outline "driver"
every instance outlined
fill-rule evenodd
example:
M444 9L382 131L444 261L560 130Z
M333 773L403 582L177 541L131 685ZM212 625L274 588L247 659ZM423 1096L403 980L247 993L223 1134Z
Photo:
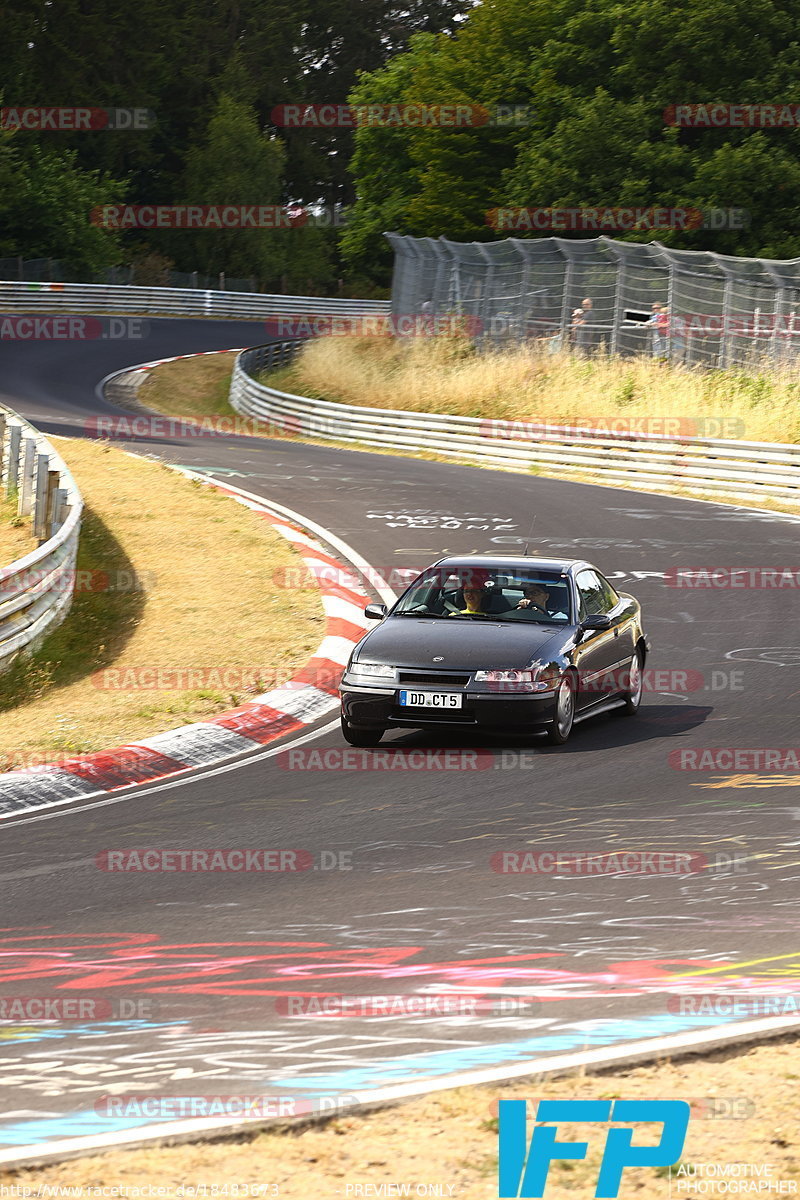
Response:
M522 584L523 597L518 603L516 608L537 610L545 615L549 615L548 605L550 600L548 591L539 584L529 581Z

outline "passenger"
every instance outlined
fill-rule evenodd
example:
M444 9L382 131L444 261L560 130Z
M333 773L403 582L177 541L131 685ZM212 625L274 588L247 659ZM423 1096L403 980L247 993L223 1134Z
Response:
M465 607L456 609L448 615L453 616L468 615L483 616L487 615L483 610L484 601L488 598L486 583L468 583L464 584L461 590L464 598Z

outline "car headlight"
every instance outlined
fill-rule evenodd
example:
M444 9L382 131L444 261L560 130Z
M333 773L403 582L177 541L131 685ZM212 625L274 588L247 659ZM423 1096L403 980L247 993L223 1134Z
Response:
M537 665L531 668L507 670L480 670L475 672L474 678L476 683L488 683L490 690L517 692L547 691L552 689L557 685L559 674L558 669L550 666Z
M372 678L380 678L394 681L396 676L396 668L391 665L357 661L350 664L348 668L350 673L362 675Z

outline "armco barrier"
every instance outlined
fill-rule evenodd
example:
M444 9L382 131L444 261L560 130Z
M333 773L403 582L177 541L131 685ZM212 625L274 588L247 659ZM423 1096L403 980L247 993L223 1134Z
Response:
M40 541L39 547L20 559L0 569L0 671L7 668L23 648L31 649L66 616L72 601L75 576L75 567L83 504L79 491L65 463L41 433L11 410L0 405L0 455L2 490L7 500L16 497L18 514L31 520L34 534Z
M767 498L800 502L800 445L681 437L676 438L604 433L589 428L548 426L540 435L519 438L495 436L491 427L497 423L479 418L353 406L284 393L257 382L252 373L288 362L300 343L297 339L244 350L237 358L230 389L231 406L244 415L278 423L300 435L413 451L426 451L497 466L530 470L538 467L580 474L598 482L626 482L640 485L645 490L671 490L680 486L705 495L734 495L749 500Z
M390 313L389 302L334 298L274 295L177 288L57 283L39 283L0 281L0 312L64 311L91 314L114 313L252 320L280 317L295 318L336 315L345 316Z

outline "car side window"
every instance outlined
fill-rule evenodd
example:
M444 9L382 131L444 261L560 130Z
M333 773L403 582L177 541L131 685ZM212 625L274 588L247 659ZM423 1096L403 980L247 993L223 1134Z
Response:
M620 601L620 597L609 581L603 575L598 572L593 572L600 581L603 586L606 600L607 607L605 611L611 611Z
M616 594L606 580L595 571L586 569L579 573L576 580L579 597L579 620L591 615L608 613L618 601Z

